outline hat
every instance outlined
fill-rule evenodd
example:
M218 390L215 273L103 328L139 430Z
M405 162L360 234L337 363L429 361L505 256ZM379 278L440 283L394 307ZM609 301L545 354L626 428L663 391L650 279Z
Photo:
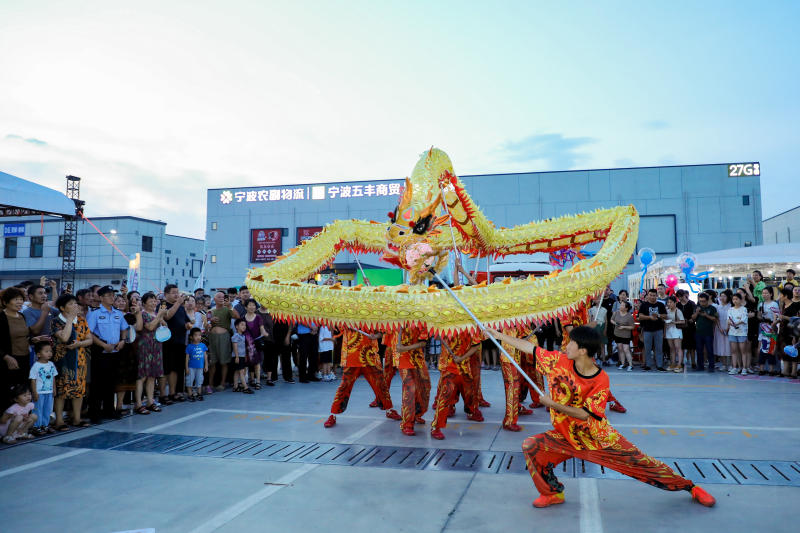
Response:
M114 288L110 285L100 287L97 291L98 296L102 296L108 293L112 293L116 292Z

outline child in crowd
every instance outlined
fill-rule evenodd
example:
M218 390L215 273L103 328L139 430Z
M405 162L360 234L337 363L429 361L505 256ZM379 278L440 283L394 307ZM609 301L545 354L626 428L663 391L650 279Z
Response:
M14 398L14 403L4 412L0 418L0 435L2 435L2 442L6 444L15 444L17 439L28 440L35 438L28 431L37 420L37 415L33 413L34 405L31 401L31 392L29 386L25 384L21 384L15 386L12 390L12 394Z
M321 369L321 380L330 382L336 379L332 369L333 363L333 357L334 343L333 336L330 330L327 326L321 325L318 332L319 338L319 358Z
M246 321L240 318L234 322L235 332L231 338L233 353L233 369L234 373L233 380L233 392L242 392L248 394L254 394L253 390L248 386L246 373L247 371L247 348L246 339L244 334L247 327Z
M187 390L190 394L189 401L203 401L203 373L208 371L208 364L206 354L208 348L201 342L202 332L199 328L195 327L189 331L189 343L186 347L186 379L185 383Z
M55 433L54 429L49 427L50 417L53 410L53 401L55 393L55 377L58 373L55 366L50 360L53 354L52 347L48 341L40 341L33 346L37 360L31 367L29 375L32 398L35 404L36 423L31 431L36 437L46 433Z
M774 299L774 294L773 287L765 287L762 291L762 299L757 308L759 324L758 342L759 344L759 375L779 375L775 354L777 342L777 325L780 313L780 308L778 304Z

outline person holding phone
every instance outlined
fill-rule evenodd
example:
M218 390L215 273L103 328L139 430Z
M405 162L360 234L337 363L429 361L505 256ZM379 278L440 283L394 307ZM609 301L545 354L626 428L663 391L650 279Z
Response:
M650 354L653 353L652 361L657 370L663 372L667 372L663 365L663 344L665 319L667 318L667 311L665 305L658 301L658 291L655 289L649 289L645 300L640 304L638 316L643 333L644 350L643 354L645 363L641 370L648 371L652 368L647 364L650 359Z

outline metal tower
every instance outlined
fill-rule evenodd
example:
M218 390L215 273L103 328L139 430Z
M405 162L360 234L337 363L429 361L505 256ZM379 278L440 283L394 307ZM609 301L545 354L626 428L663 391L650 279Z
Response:
M75 280L77 247L78 223L82 218L84 202L80 200L80 177L69 175L66 177L67 183L66 194L68 198L72 199L75 204L75 215L65 217L62 252L61 291L69 291L73 294L77 291L74 287Z

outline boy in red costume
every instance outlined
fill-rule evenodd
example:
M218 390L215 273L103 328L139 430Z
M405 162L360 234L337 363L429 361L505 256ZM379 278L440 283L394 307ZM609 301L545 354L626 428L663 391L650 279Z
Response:
M435 413L431 428L431 437L442 441L445 437L440 428L446 427L448 415L455 405L459 392L463 397L469 420L480 421L484 420L479 408L472 378L470 360L479 351L481 340L480 336L465 332L457 335L449 340L442 338L442 349L439 360L440 377L435 402Z
M532 343L490 330L490 334L523 352L535 353L537 369L549 380L551 396L540 396L540 403L549 408L554 429L528 438L523 442L523 452L534 483L541 495L532 503L536 507L545 507L564 502L564 487L553 474L555 466L572 457L596 463L662 489L671 491L686 490L701 504L711 508L716 500L702 488L679 476L664 463L644 454L611 426L604 415L609 392L609 378L605 371L595 365L593 359L600 349L601 340L597 331L587 326L578 326L571 331L566 353L545 351Z
M357 378L363 375L370 385L378 399L379 407L387 410L387 417L392 418L390 414L395 412L392 408L392 401L385 387L378 351L377 339L380 338L380 334L364 334L348 328L342 328L342 351L341 364L343 368L342 378L331 407L331 414L323 426L329 428L337 424L335 415L344 412L347 406L353 386Z

